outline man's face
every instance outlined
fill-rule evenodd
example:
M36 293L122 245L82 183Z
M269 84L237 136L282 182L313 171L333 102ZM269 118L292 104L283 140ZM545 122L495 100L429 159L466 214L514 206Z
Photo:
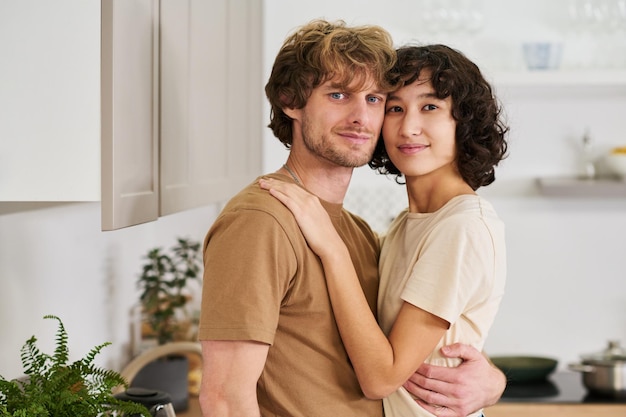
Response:
M285 111L294 121L294 143L301 138L304 146L309 152L335 165L352 168L364 165L371 159L383 123L386 93L381 92L370 78L359 91L350 87L346 89L339 88L333 80L328 81L313 90L304 109L286 109Z

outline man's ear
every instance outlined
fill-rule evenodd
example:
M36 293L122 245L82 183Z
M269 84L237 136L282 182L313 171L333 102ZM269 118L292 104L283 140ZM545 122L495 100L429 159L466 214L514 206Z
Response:
M293 120L299 120L300 118L301 113L302 109L299 109L287 107L283 107L282 109L285 114Z

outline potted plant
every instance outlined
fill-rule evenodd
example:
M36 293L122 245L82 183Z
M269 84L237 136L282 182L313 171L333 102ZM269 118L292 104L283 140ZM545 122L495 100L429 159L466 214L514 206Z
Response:
M184 238L178 238L176 244L167 251L159 247L150 249L145 257L146 261L142 267L142 271L138 279L138 285L141 291L140 301L142 321L141 334L143 340L152 338L159 345L174 341L191 340L196 336L190 331L192 324L191 312L186 308L194 296L187 285L192 281L201 279L202 259L200 248L200 243Z
M194 293L191 282L201 282L202 258L200 242L178 237L176 243L168 250L159 247L148 250L137 282L141 291L138 316L140 320L138 340L136 344L135 354L150 356L151 351L157 351L159 347L176 342L195 341L196 337L194 312L189 310ZM170 394L176 412L187 409L189 390L189 358L185 353L177 354L173 353L159 358L145 365L133 378L130 385L160 390Z
M61 320L54 315L46 315L44 319L54 319L58 321L58 329L56 335L56 347L52 356L39 350L36 345L37 339L33 336L25 342L21 350L21 359L26 377L16 380L8 380L0 375L0 417L35 417L52 416L93 417L115 413L126 415L140 415L150 417L150 412L142 405L117 399L112 394L113 389L120 386L126 387L127 383L119 373L98 367L93 364L94 359L109 342L93 347L83 359L69 363L68 335Z

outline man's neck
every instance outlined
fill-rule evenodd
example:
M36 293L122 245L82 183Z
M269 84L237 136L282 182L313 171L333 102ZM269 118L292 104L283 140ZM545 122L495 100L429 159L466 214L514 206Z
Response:
M278 171L291 177L310 192L314 194L323 200L336 204L342 204L351 180L353 169L349 168L332 165L290 156L284 166Z

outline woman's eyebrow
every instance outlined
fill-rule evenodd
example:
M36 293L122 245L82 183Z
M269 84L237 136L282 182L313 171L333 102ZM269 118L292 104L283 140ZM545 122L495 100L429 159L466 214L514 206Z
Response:
M433 91L434 92L423 93L414 98L421 99L425 99L423 98L431 99L442 100L441 99L437 97L436 93ZM396 95L394 93L390 93L387 98L388 101L393 100L399 100L400 98Z

